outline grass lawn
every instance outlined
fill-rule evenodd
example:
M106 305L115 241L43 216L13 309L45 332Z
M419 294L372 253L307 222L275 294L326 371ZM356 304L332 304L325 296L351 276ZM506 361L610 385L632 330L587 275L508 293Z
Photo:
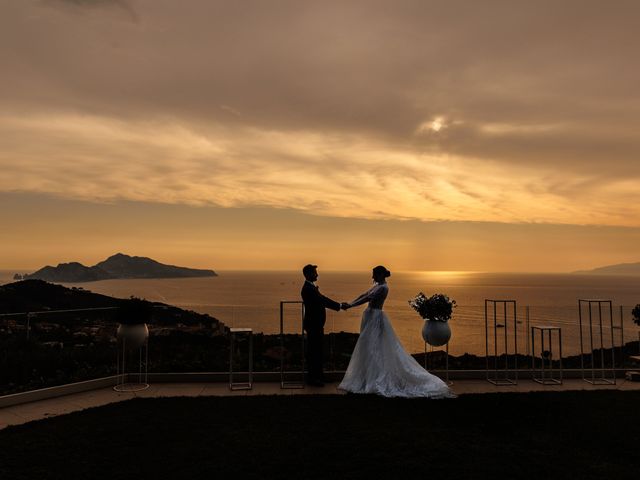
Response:
M137 399L0 430L0 478L4 480L57 478L74 479L152 477L163 478L298 478L337 479L349 478L394 479L410 478L436 480L497 478L551 480L557 478L579 479L628 479L640 477L640 392L599 391L593 392L558 392L469 395L448 401L388 399L371 396L276 396Z

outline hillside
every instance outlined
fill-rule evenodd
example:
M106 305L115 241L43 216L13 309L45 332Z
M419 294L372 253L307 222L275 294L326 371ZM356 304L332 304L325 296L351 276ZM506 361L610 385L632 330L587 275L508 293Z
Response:
M37 312L43 312L55 310L67 310L112 307L118 306L122 299L94 293L88 290L77 288L69 288L39 280L29 279L0 286L0 313ZM191 325L205 324L220 330L224 330L224 325L215 318L205 314L201 314L156 302L149 302L155 305L152 323L160 325L174 325L178 324Z
M590 270L584 270L573 272L579 274L588 274L611 275L639 276L640 276L640 262L638 263L627 263L611 265L600 267Z
M62 286L35 279L30 279L0 286L0 313L27 312L92 308L114 307L118 304L118 299L81 289L72 289Z

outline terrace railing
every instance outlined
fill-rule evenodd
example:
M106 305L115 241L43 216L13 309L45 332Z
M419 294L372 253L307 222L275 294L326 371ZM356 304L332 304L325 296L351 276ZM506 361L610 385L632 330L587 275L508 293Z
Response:
M116 375L117 351L115 307L0 314L0 395L26 391ZM178 318L173 322L170 312L161 311L164 321L150 324L149 357L149 374L157 374L216 373L222 375L228 372L229 340L218 323L186 323ZM210 312L227 327L247 327L253 329L253 359L255 374L272 373L278 379L283 361L288 371L295 372L303 368L304 357L299 308L286 309L283 315L286 335L282 338L279 333L280 306L276 301L273 310L261 311L262 317L274 318L267 326L256 321L251 307L231 306L220 314ZM460 306L455 309L451 324L453 334L446 353L443 349L427 353L429 367L436 372L445 368L446 361L450 372L466 372L481 371L484 379L485 346L484 306ZM590 361L580 351L578 305L562 307L518 306L516 327L519 354L518 369L530 369L530 328L542 324L562 328L563 368L568 369L581 369L581 361ZM345 370L356 342L360 324L360 312L353 310L346 312L329 312L325 332L325 370L340 372ZM615 351L616 368L638 366L629 357L640 353L640 346L629 306L613 306L616 327L611 340L605 335L604 346L612 341ZM425 361L425 346L420 334L422 320L407 306L406 311L390 312L390 318L403 345L423 366ZM238 365L244 365L248 349L240 345ZM599 353L599 345L586 354Z

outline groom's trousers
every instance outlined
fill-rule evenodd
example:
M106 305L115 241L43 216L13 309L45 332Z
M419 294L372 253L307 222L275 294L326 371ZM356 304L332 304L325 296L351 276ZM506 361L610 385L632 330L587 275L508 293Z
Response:
M307 348L306 354L308 369L308 381L323 381L323 347L324 329L321 327L307 329Z

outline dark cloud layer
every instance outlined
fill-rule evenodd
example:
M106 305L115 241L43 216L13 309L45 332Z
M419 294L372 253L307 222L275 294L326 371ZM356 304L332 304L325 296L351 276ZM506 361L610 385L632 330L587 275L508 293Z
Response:
M421 170L431 180L448 167L447 188L428 187L415 194L425 199L425 211L441 205L457 219L500 220L490 211L505 211L504 220L608 223L639 223L629 217L640 213L628 204L639 198L631 184L640 180L640 94L640 65L635 59L640 46L640 3L633 1L348 1L305 2L291 1L48 0L3 3L0 21L0 57L4 66L0 82L0 101L7 116L24 120L20 125L3 122L11 137L41 135L53 151L62 148L77 160L104 150L99 134L73 153L74 139L61 140L60 135L73 135L73 130L47 134L45 127L29 128L28 118L66 119L85 115L94 123L118 121L135 130L142 124L168 121L211 143L232 142L214 156L212 150L184 153L193 176L158 176L157 189L166 184L177 193L164 201L181 202L181 192L199 191L193 179L214 168L234 179L234 164L292 171L291 165L311 165L293 172L348 189L348 178L330 172L369 169L371 189L420 188L413 181ZM282 184L288 194L259 192L227 201L282 206L305 198L304 182ZM138 139L125 160L121 151L106 159L104 164L135 163L138 148L140 166L171 169L172 149L165 160L152 161ZM33 167L35 159L0 132L1 159L20 158ZM345 192L328 193L327 205L306 204L304 208L333 215L340 204L350 203ZM381 209L386 216L434 218L399 205ZM277 144L318 135L307 147L284 151ZM367 168L367 146L389 162L377 161ZM64 187L30 181L34 189L57 192ZM205 201L209 193L203 192L184 201ZM530 206L537 198L541 206L538 215ZM349 216L363 207L355 199ZM212 203L225 204L225 198L212 196ZM394 175L409 180L393 184ZM29 176L29 170L19 172L21 180ZM362 215L375 215L373 207Z
M78 13L95 10L110 11L114 11L127 17L134 22L139 22L139 17L130 0L41 0L44 6L48 6L54 8L66 8L71 12Z

